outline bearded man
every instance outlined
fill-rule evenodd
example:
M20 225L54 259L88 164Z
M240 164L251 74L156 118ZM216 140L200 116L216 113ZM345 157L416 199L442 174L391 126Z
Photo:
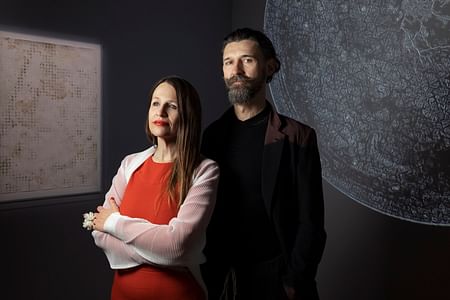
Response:
M277 113L266 98L266 85L280 69L280 62L270 39L260 31L241 27L225 37L223 45L223 76L232 107L206 129L203 136L202 151L204 155L218 162L221 174L215 211L208 229L206 249L207 263L202 266L203 277L207 285L210 299L266 299L270 300L285 299L319 299L315 278L325 245L326 235L324 228L324 211L320 160L315 131L310 127Z

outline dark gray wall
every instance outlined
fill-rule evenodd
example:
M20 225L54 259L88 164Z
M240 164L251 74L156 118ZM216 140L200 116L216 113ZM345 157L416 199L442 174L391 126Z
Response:
M344 195L324 181L324 189L326 216L326 227L328 234L328 240L317 278L322 300L335 300L362 299L366 300L395 299L447 299L450 294L450 228L425 225L404 221L383 215L357 203ZM232 28L251 27L262 30L264 23L264 15L265 1L261 0L238 1L234 0L232 8Z
M124 155L144 149L147 143L143 129L146 115L147 94L152 84L163 75L177 74L186 78L197 88L202 99L204 112L204 126L220 115L227 103L222 82L220 53L222 38L231 28L231 2L199 0L190 1L55 1L10 0L1 2L0 13L0 29L102 44L103 52L103 162L103 192L96 194L29 200L21 202L0 203L0 225L2 268L3 273L0 294L0 299L56 299L108 299L112 273L102 252L95 247L89 233L82 229L82 213L95 210L96 206L102 203L105 189L109 188L111 179Z
M142 130L145 116L145 97L152 83L161 76L172 73L184 76L197 87L203 101L205 125L217 117L227 105L223 90L219 55L222 37L232 28L247 26L263 29L264 1L208 1L204 0L188 1L139 2L113 1L51 1L10 0L2 2L0 10L0 28L9 29L103 44L103 68L103 187L108 188L112 177L123 155L141 149L147 144ZM450 228L421 225L384 216L356 203L324 182L328 241L318 275L319 287L323 300L346 299L445 299L450 293L450 259ZM108 299L111 274L103 254L93 244L90 235L81 228L82 213L95 208L102 200L102 193L95 194L0 204L0 235L2 239L0 254L3 259L3 277L0 299Z

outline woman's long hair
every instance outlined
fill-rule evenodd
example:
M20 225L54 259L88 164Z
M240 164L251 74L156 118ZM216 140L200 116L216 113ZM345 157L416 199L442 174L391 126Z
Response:
M164 82L170 84L176 91L178 110L179 116L176 140L176 156L171 174L170 173L167 189L170 201L173 201L178 198L178 207L182 204L192 184L192 179L196 168L200 162L201 119L201 105L199 96L195 88L187 81L177 76L167 76L156 82L149 94L148 112L150 107L153 93L158 86ZM154 145L157 145L157 139L151 132L149 126L149 117L147 113L147 119L145 128L147 136Z

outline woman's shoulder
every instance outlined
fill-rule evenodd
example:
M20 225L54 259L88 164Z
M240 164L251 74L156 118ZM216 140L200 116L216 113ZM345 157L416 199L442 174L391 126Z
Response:
M124 157L122 161L122 166L126 167L130 165L134 165L136 162L141 163L147 159L151 155L155 152L155 148L156 147L152 146L142 151L129 154Z
M196 168L205 167L217 167L218 169L218 165L217 162L211 159L204 156L201 156L201 160L198 167Z
M202 156L199 164L196 169L194 177L197 178L203 176L209 176L213 177L218 176L219 172L219 167L217 163L213 160Z

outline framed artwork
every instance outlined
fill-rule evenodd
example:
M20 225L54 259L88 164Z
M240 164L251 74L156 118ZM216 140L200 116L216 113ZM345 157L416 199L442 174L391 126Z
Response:
M0 31L0 192L0 202L96 192L101 191L101 45L4 31Z

